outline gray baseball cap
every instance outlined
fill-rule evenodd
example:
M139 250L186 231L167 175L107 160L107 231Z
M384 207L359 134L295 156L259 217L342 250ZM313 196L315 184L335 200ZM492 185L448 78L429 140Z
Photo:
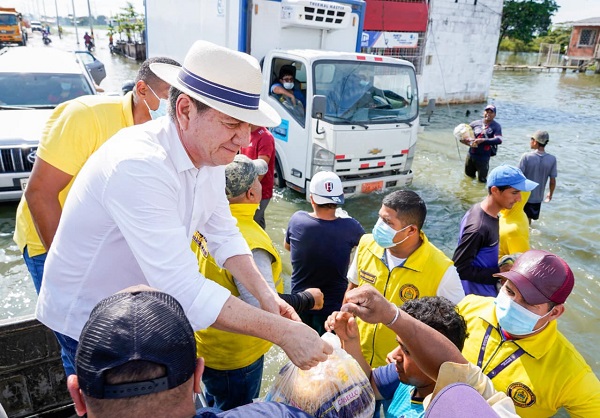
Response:
M231 198L239 196L249 190L256 178L260 175L264 175L268 170L268 164L262 159L253 160L242 154L237 154L234 159L233 162L227 165L225 170L226 180L226 194L227 198Z

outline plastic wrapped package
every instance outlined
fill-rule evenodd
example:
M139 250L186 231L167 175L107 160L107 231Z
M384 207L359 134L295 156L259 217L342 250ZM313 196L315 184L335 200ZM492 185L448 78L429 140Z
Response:
M469 142L475 139L475 136L473 130L470 125L466 124L467 123L463 123L458 125L457 125L454 129L453 133L456 139L460 141L461 140L468 140Z
M334 351L327 360L309 370L301 370L290 362L281 369L273 386L266 395L265 400L279 402L296 407L318 418L363 418L372 417L375 409L375 400L374 393L368 378L363 371L358 363L347 353L342 348L338 337L330 333L326 333L322 337L334 347Z

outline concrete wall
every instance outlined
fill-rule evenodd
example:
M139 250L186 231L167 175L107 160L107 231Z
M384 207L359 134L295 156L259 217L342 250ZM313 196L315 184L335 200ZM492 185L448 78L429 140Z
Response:
M435 99L437 103L465 103L486 101L491 82L500 28L503 0L430 0L430 17L423 62L423 70L419 80L420 100L424 103L431 99Z

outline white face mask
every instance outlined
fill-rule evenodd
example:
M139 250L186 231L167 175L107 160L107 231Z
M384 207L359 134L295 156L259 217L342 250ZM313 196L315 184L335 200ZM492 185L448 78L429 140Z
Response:
M372 231L373 237L377 244L383 248L391 248L399 245L406 241L410 236L409 235L400 241L396 243L392 242L396 234L410 227L412 224L409 225L399 230L395 230L390 226L385 223L380 217L374 227Z
M552 310L544 315L540 316L520 305L513 300L501 289L495 300L495 309L497 318L501 328L510 334L516 336L523 336L531 334L534 330L535 326L539 320L551 314ZM546 323L544 327L548 324Z
M161 98L160 99L149 85L146 85L159 101L159 105L157 109L153 110L151 109L145 99L144 98L144 103L145 103L149 111L152 120L156 119L167 114L168 101L165 99Z
M289 90L293 89L294 85L294 83L292 82L285 82L284 81L283 86L286 90Z

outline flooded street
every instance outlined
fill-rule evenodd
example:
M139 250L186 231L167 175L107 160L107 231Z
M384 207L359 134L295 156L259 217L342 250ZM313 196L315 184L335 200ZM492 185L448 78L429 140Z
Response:
M576 280L575 288L566 305L566 313L559 319L559 328L584 356L596 374L600 376L600 335L597 324L600 320L600 276L598 250L600 217L600 122L597 105L600 101L600 75L552 72L495 72L488 100L498 107L497 120L502 126L505 141L491 162L491 168L504 163L517 164L521 155L528 150L530 134L537 129L547 130L551 137L546 150L558 158L557 188L552 202L542 205L540 221L534 222L531 233L531 247L553 252L564 258L574 271ZM487 191L482 185L465 178L462 167L467 147L457 146L451 130L458 124L478 119L484 105L438 106L428 125L420 136L413 169L415 176L412 188L424 198L429 209L424 229L430 240L448 255L452 255L456 244L460 219L470 205L483 199ZM16 203L0 205L0 319L33 313L35 307L36 295L18 249L12 241ZM282 254L284 261L284 273L289 279L290 271L289 254L283 250L283 239L288 220L295 211L309 208L303 197L290 190L277 190L267 212L267 230ZM107 79L100 85L107 91L119 91L123 82L134 78L138 66L134 61L110 54L106 34L98 30L95 55L106 65ZM376 221L382 194L373 194L348 201L344 208L369 231ZM284 358L272 352L267 361L267 378L271 381ZM74 33L61 40L51 34L54 48L75 49ZM37 35L32 44L41 44L41 35ZM79 29L80 39L84 32Z

